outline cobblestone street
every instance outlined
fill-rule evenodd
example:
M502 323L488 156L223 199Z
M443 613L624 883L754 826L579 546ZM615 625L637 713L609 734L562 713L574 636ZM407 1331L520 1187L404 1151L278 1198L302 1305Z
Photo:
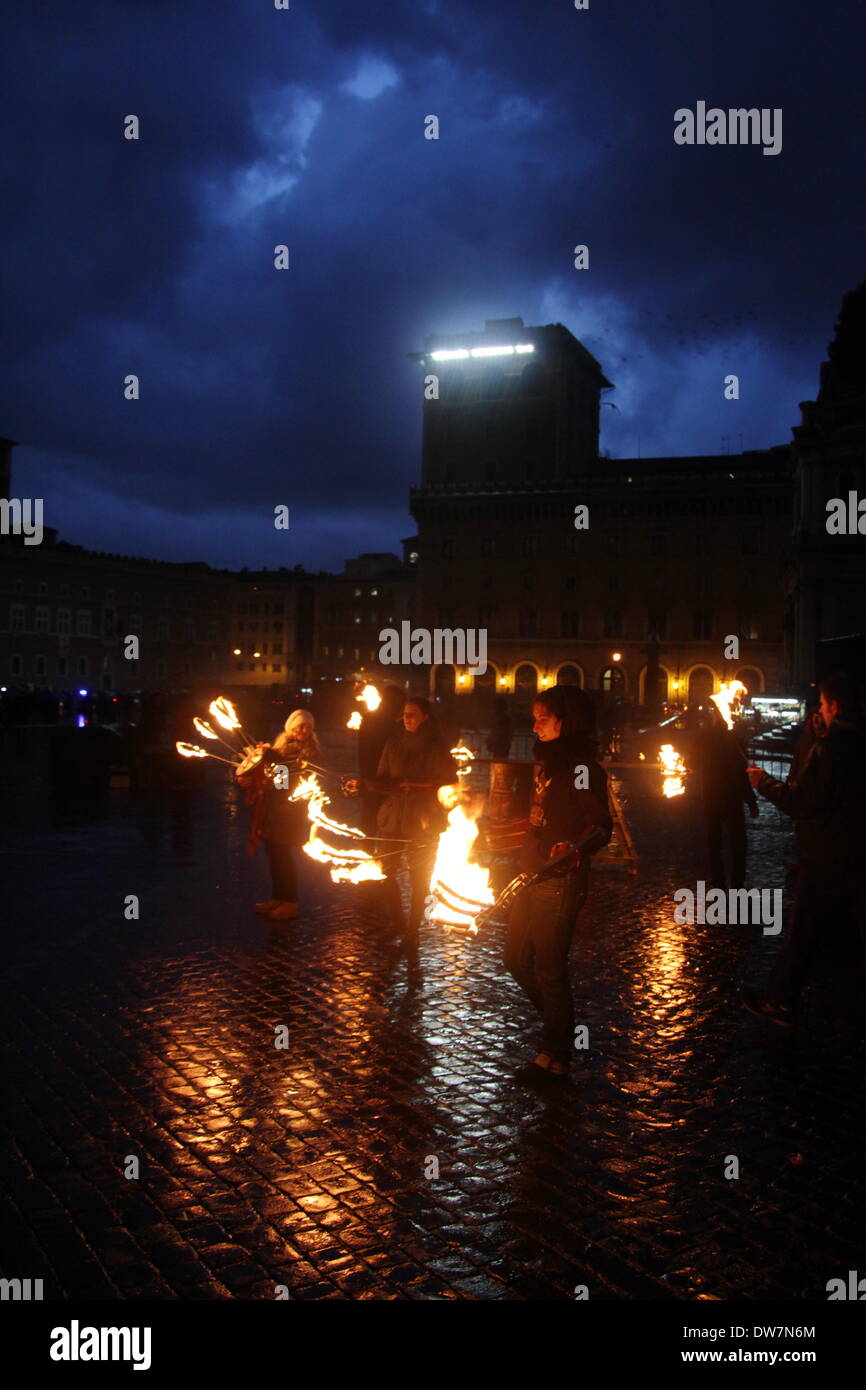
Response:
M416 964L384 936L371 889L332 885L320 866L303 861L301 915L294 924L272 926L251 912L266 887L264 857L246 858L247 809L216 768L203 787L146 811L121 794L106 815L63 825L14 826L1 852L8 916L2 1059L9 1096L2 1128L3 1275L45 1279L45 1299L272 1299L277 1284L299 1299L570 1299L582 1283L592 1299L826 1299L826 1280L864 1267L863 1036L817 987L793 1036L754 1021L737 1003L742 983L760 983L779 944L756 927L676 926L671 893L706 875L695 804L647 795L646 772L625 783L625 802L642 865L638 878L598 868L571 960L578 1022L589 1026L589 1050L576 1053L570 1085L551 1094L521 1088L512 1069L534 1054L533 1012L502 967L502 928L471 938L425 926ZM794 841L774 809L765 803L750 836L749 882L780 887ZM127 894L140 896L140 921L123 917ZM129 1155L140 1158L140 1179L123 1176ZM726 1156L739 1158L740 1178L725 1179ZM289 1026L290 1047L275 1048L277 1026Z

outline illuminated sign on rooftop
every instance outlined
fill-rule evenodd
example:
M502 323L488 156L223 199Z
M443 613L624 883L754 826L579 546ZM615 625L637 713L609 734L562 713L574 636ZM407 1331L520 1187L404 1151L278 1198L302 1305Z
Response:
M534 352L534 344L519 344L515 345L501 345L476 347L471 349L461 348L436 350L428 355L435 361L450 361L528 354Z

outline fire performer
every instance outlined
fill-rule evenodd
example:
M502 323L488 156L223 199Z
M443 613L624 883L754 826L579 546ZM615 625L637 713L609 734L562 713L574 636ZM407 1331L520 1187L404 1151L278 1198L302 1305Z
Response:
M773 967L764 996L748 988L742 992L742 1002L750 1012L781 1027L792 1027L801 995L821 955L836 947L838 978L861 980L864 962L864 910L866 906L866 868L863 851L866 840L866 813L863 790L866 783L866 747L856 686L848 676L836 674L820 682L820 711L827 733L814 746L795 784L782 783L754 765L747 770L753 788L795 820L800 856L796 895L785 941Z
M297 779L296 775L302 760L318 761L320 753L313 715L307 710L294 710L285 722L284 729L270 745L259 743L255 749L261 755L250 768L246 759L236 775L239 783L245 787L247 803L253 807L248 846L249 855L253 855L260 842L264 840L272 881L272 898L255 905L255 912L274 921L290 920L298 915L298 894L295 850L308 839L309 825L305 804L289 800L289 793ZM274 767L288 766L290 779L287 786L277 787L274 783Z
M747 760L733 732L728 728L721 712L713 705L708 716L709 723L698 738L696 750L700 773L705 833L713 887L725 890L727 886L722 848L723 832L727 833L730 862L730 886L739 889L745 884L747 848L744 805L748 806L751 818L759 815L758 803L746 773Z
M533 1061L518 1071L519 1079L530 1082L566 1078L574 1033L573 1005L568 970L568 958L576 921L588 893L591 854L609 841L612 830L607 794L607 776L596 757L595 710L589 697L574 686L555 686L539 694L533 705L536 767L532 807L521 851L521 870L536 873L554 856L593 827L599 828L591 848L580 853L567 873L533 884L516 898L508 928L504 957L506 968L532 1001L542 1018L541 1049Z
M438 787L455 782L455 764L427 699L412 695L403 703L402 726L387 739L380 757L373 789L385 794L376 816L379 836L421 842L408 845L405 855L411 886L411 903L408 921L404 919L399 887L392 869L384 884L388 914L392 923L411 944L417 939L435 857L435 839L446 823L446 814L437 797Z
M375 783L380 760L386 743L395 732L405 701L404 691L394 684L386 684L382 691L381 702L375 710L363 714L358 732L358 762L362 802L362 825L369 835L375 834L378 813L384 794L376 789Z

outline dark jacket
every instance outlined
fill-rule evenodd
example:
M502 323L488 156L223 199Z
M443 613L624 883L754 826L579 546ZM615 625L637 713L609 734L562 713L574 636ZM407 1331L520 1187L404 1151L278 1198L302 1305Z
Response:
M866 739L859 726L835 719L824 737L816 743L795 784L786 784L763 773L757 787L758 792L795 820L802 867L814 879L833 883L852 875L861 881L866 873L866 805L863 798L866 781Z
M536 871L546 863L555 844L574 841L594 824L606 832L608 842L613 829L608 804L606 773L596 760L594 745L584 735L562 736L549 742L536 741L534 752L536 763L529 826L521 848L520 867L522 871ZM589 786L585 789L575 789L575 767L587 766Z
M446 815L437 798L437 788L456 783L456 767L446 742L437 727L429 720L425 720L414 732L401 728L388 739L382 752L377 771L376 786L386 794L377 814L377 827L380 835L410 838L425 837L444 828ZM427 783L426 787L399 789L400 782Z
M705 809L714 812L735 811L744 803L751 807L756 805L756 798L747 776L747 759L733 733L719 723L713 725L699 736L696 753L701 776L702 798Z

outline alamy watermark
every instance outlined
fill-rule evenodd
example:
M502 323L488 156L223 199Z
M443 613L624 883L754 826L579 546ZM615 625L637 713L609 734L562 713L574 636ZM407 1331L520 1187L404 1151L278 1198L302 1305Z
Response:
M474 675L483 675L487 669L487 629L433 629L413 628L408 620L403 620L399 634L396 628L387 628L379 631L379 662L383 665L459 665Z
M25 535L24 545L40 545L43 538L43 499L0 498L0 534Z
M763 145L763 155L776 155L782 151L782 108L731 108L727 110L712 107L707 109L706 101L697 101L695 112L688 108L678 108L674 114L675 127L674 140L679 145Z
M686 888L677 889L673 896L677 906L674 912L674 921L679 924L762 925L764 935L778 935L782 928L783 912L782 889L710 888L708 892L706 883L701 879L696 885L696 889Z

